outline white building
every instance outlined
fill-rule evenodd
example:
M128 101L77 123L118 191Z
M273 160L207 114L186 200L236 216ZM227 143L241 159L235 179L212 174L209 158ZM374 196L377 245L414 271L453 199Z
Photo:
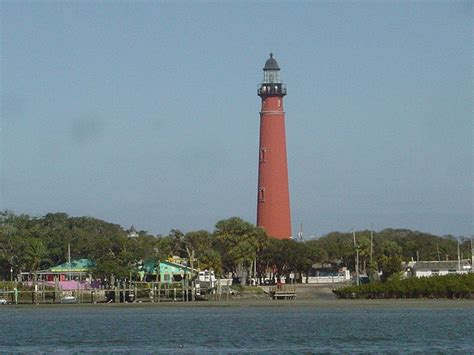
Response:
M351 279L350 272L345 266L341 268L333 269L328 268L326 269L313 269L311 273L308 274L306 279L308 284L333 283L346 282Z
M128 238L137 238L139 235L136 231L133 225L132 225L130 229L127 232Z
M441 275L456 274L466 274L471 272L472 268L470 260L452 261L424 261L410 262L407 269L407 276L422 277L428 277Z

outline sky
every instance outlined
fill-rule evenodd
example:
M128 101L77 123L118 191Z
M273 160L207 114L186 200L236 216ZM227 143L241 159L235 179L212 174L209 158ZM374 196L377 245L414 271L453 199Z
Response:
M1 29L0 209L37 216L60 211L73 216L90 216L156 234L166 234L174 227L186 232L202 229L213 231L216 221L234 216L256 223L258 145L260 100L256 92L269 51L274 53L288 90L285 100L287 144L293 235L303 226L304 237L323 235L331 231L395 228L407 228L436 234L469 235L473 233L472 21L473 14L471 2L280 1L192 2L153 1L0 1Z

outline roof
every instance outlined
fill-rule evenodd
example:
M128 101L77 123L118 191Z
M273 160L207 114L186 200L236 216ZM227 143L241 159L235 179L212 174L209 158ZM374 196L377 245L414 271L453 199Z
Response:
M277 62L273 57L273 53L270 53L270 57L265 63L265 65L263 69L264 71L271 70L280 70L280 69Z
M183 265L168 261L160 261L160 273L181 273L181 271L191 272L191 268L185 265ZM150 274L156 274L156 272L157 262L153 260L148 260L143 263L143 265L142 270L147 273ZM194 273L195 272L199 271L197 269L193 269Z
M68 262L50 268L51 273L52 272L86 272L91 270L95 265L95 264L92 260L88 259L80 259L71 261L70 266Z
M458 261L453 260L451 261L419 261L413 264L413 270L420 271L443 270L458 270ZM468 260L461 260L460 263L461 269L469 269L471 266Z

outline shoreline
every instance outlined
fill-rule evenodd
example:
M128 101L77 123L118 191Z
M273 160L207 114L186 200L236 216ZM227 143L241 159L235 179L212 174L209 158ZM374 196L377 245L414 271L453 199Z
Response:
M89 303L69 304L41 304L37 305L27 304L20 304L16 305L12 304L2 306L2 307L19 309L23 308L28 309L34 309L45 308L54 309L75 308L79 309L84 308L116 309L120 308L127 309L152 308L174 309L199 308L258 308L262 307L271 308L304 308L340 310L354 309L413 309L417 308L438 309L474 309L474 300L458 299L375 299L371 300L365 299L352 299L354 300L340 299L327 300L319 299L281 300L260 299L233 299L235 300L217 301L171 302L158 302L152 303L148 302L138 303L99 303L93 304Z

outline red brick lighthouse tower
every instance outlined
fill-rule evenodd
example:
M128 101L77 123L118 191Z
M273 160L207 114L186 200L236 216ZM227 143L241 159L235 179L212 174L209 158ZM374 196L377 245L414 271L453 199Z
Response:
M259 170L258 181L257 225L264 228L270 237L278 239L291 239L291 226L288 175L285 129L285 113L283 109L283 98L286 94L286 88L280 79L280 69L271 52L270 57L265 63L263 81L260 85L258 92L262 102L260 116Z

